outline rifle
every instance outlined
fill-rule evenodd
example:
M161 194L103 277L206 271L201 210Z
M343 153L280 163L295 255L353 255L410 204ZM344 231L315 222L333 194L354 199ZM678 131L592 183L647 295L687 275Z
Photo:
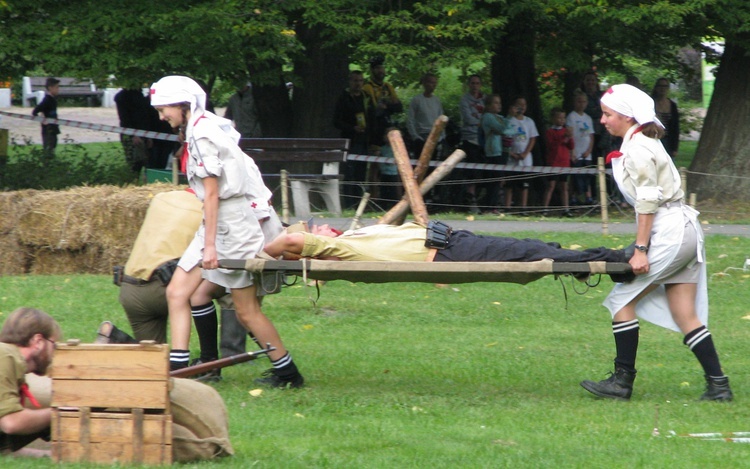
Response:
M200 364L176 370L170 372L170 377L184 378L207 372L215 369L219 369L257 359L260 356L276 350L276 348L267 343L265 349L239 354Z

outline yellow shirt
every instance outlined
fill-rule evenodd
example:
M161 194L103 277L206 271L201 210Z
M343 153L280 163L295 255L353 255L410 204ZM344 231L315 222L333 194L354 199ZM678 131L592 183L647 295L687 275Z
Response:
M184 190L158 193L153 199L149 206L145 218L125 267L125 274L143 280L149 280L154 270L164 262L181 257L194 237L201 223L203 218L201 201L193 194Z
M319 236L304 232L304 247L300 256L317 258L334 257L347 261L426 261L429 250L425 245L426 233L426 228L415 223L407 223L399 226L389 225L375 225L347 232L338 237Z
M25 383L26 363L17 346L13 344L0 343L0 417L23 410L23 406L21 405L19 389L21 385Z

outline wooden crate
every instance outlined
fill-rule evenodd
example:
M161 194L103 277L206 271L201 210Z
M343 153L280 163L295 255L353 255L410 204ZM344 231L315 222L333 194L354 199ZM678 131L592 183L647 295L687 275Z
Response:
M170 414L145 414L143 409L134 409L130 413L120 412L92 412L90 408L85 407L75 410L53 409L51 434L52 438L52 459L56 462L83 462L107 464L129 464L170 465L172 461L172 419Z
M135 408L169 411L169 348L162 344L68 344L57 344L51 373L53 384L52 407Z
M172 463L172 421L169 402L169 350L167 346L150 343L130 344L82 344L70 340L67 344L58 344L50 374L52 378L52 457L55 462L75 462L164 465Z

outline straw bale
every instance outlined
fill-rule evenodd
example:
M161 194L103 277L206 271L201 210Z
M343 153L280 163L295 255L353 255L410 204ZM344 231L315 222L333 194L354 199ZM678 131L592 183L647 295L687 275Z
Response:
M55 191L40 191L33 196L23 200L19 206L18 236L22 243L29 245L54 249L62 249L79 250L94 242L95 236L90 222L92 214L101 211L100 198L115 188L106 187L100 188L81 187L59 192Z
M46 247L35 249L32 253L32 262L30 270L30 274L57 274L96 273L105 273L100 271L101 253L100 249L96 247L86 247L80 250L58 249L53 249Z
M92 214L90 222L95 233L97 243L106 249L113 249L130 251L140 229L149 205L154 196L161 192L175 190L175 186L170 184L150 184L150 185L125 188L119 191L110 193L102 199L103 208L100 212Z
M0 235L11 232L16 229L18 222L18 206L24 199L33 195L38 191L30 190L26 190L24 191L18 191L0 192L0 222Z
M0 235L0 261L0 276L19 275L23 274L27 272L27 254L23 246L19 244L16 234L12 232Z

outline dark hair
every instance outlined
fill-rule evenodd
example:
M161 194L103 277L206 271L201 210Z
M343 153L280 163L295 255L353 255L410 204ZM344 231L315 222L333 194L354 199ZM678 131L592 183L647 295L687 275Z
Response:
M561 113L565 113L565 111L560 107L553 107L550 112L550 117L554 117L556 114Z
M50 78L47 78L45 84L45 88L49 89L51 87L60 83L60 80L56 78L52 77L48 77Z
M181 143L184 143L186 140L186 130L188 122L187 114L190 110L190 103L186 102L178 103L172 106L176 106L181 109L182 119L182 124L177 128L178 132L178 138Z
M376 56L372 58L371 58L369 62L369 63L371 69L384 64L385 58L382 56Z
M354 75L363 75L363 72L360 70L351 70L349 74L350 77Z
M420 80L420 84L424 84L427 79L432 77L437 78L437 76L436 74L431 72L427 72L422 76Z
M670 82L666 77L659 77L655 82L651 92L651 96L654 97L656 92L656 89L661 81L666 81L669 86Z
M40 334L46 339L60 339L62 335L59 324L49 315L43 311L32 308L23 307L17 309L11 313L5 321L0 332L0 342L22 346L27 346L32 337L36 334Z
M467 80L467 83L470 83L473 78L478 78L480 81L481 82L483 81L480 75L478 74L473 74L469 76Z
M649 122L641 126L641 132L646 136L651 138L660 139L664 136L665 132L664 128L654 122Z
M496 98L500 99L501 104L502 103L502 99L500 95L501 94L488 94L487 96L486 94L484 101L485 107L485 111L486 113L486 108L490 105L492 101Z

